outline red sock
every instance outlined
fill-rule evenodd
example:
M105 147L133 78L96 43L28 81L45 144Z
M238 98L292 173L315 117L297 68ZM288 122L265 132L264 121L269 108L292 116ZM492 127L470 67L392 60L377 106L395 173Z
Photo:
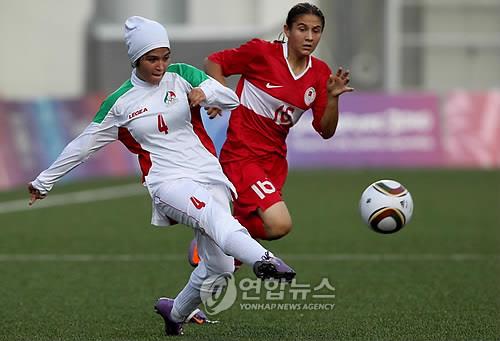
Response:
M265 230L263 221L258 214L251 214L244 216L235 216L236 219L247 229L251 236L255 239L267 239L267 235Z

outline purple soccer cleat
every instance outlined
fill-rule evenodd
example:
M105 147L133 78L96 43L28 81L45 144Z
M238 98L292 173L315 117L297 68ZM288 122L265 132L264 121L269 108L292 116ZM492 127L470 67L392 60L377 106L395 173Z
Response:
M154 307L156 312L163 317L165 324L165 331L167 335L183 335L183 330L182 323L173 321L171 318L171 313L173 306L174 300L170 298L161 297L163 298L159 298Z
M269 252L265 252L267 253L262 257L262 260L255 262L253 268L255 275L259 278L264 280L267 279L275 279L279 280L283 279L287 282L291 282L296 275L296 272L279 258L269 255Z

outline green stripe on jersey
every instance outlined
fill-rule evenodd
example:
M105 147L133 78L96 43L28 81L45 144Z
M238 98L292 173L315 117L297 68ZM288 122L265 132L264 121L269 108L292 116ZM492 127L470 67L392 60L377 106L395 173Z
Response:
M183 78L194 87L198 87L201 83L209 78L206 73L200 70L193 66L187 64L181 63L177 63L173 64L170 64L167 70L169 72L175 73L179 75Z
M101 123L104 119L110 110L119 98L133 87L130 79L122 84L119 88L105 99L101 105L99 110L94 117L93 122L97 123Z

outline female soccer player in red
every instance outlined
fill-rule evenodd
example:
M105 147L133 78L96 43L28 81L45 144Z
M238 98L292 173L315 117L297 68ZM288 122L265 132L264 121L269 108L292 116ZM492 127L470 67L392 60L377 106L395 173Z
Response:
M317 6L307 3L298 3L289 12L283 29L287 40L270 42L255 38L237 48L220 51L209 55L205 63L206 73L225 85L225 77L237 74L241 75L236 91L240 99L240 105L232 111L225 143L221 149L220 159L224 172L237 189L238 197L234 204L234 215L254 238L269 240L281 238L290 232L292 225L290 214L281 193L288 171L286 156L287 147L285 140L290 129L307 110L311 109L313 116L313 128L325 139L331 138L336 131L339 114L339 95L355 90L349 86L349 72L339 68L334 75L326 63L312 55L320 40L325 26L325 17ZM210 117L214 117L221 111L209 110Z

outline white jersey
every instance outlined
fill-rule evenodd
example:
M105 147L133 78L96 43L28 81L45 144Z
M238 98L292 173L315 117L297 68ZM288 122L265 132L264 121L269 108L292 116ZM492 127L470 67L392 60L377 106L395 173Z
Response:
M138 78L134 68L131 78L103 102L93 121L79 136L69 143L52 165L38 176L31 184L43 194L47 194L61 177L83 162L94 152L114 141L119 140L132 152L137 154L144 181L152 196L161 183L182 179L188 179L207 184L223 184L235 194L235 188L223 173L217 158L207 149L193 129L192 116L187 96L193 88L200 87L207 97L202 106L218 107L224 110L232 110L239 105L238 96L230 89L223 86L200 70L186 64L171 64L159 85L152 85Z

